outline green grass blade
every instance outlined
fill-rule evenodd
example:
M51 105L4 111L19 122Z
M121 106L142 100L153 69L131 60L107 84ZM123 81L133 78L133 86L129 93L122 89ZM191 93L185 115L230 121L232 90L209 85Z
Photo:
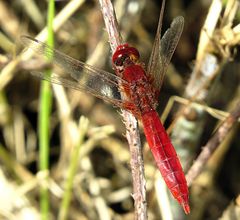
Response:
M83 143L84 139L85 136L88 129L89 122L87 118L81 117L80 120L80 131L78 143L74 148L72 151L71 155L70 164L68 169L67 178L65 183L63 199L61 203L60 210L58 218L58 220L66 220L69 206L71 200L73 183L74 177L77 169L77 165L79 160L79 155L80 149Z
M41 86L40 97L40 101L39 124L39 143L40 151L39 166L40 172L48 174L49 167L49 145L50 121L50 117L52 102L52 94L50 86L50 83L46 81L42 81ZM40 191L40 205L42 220L49 220L49 196L48 191L47 184L42 184ZM54 45L53 21L55 13L55 5L54 0L49 0L48 5L48 37L47 42L49 46L53 47ZM44 176L44 182L48 180L48 175ZM51 71L47 71L46 74L51 74Z

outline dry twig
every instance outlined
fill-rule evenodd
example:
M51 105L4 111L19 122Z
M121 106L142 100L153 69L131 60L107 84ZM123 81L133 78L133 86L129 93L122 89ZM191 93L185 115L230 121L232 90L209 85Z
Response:
M142 151L137 121L134 116L130 113L126 111L122 110L122 115L124 119L124 122L126 126L126 135L129 145L131 157L131 161L130 161L133 180L133 192L134 190L133 196L135 204L135 219L147 219L147 215L146 192L146 182L144 176L144 169ZM109 40L112 51L115 51L116 47L122 43L122 39L119 32L117 23L116 18L112 4L110 0L99 0L107 31L109 36Z
M240 116L240 100L237 105L230 113L230 114L218 129L216 133L214 135L208 142L196 160L193 165L188 172L186 176L187 181L189 186L190 186L196 177L200 174L204 167L204 166L208 160L214 152L218 147L219 145L224 139L237 121Z

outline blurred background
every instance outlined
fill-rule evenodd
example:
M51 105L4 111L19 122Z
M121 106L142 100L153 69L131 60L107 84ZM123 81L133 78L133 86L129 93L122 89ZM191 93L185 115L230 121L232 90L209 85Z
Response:
M23 55L23 47L19 40L21 35L27 35L35 38L38 34L41 41L46 41L46 31L41 31L46 27L48 2L32 0L0 0L0 127L0 219L41 219L41 194L38 190L45 185L48 190L48 201L50 206L48 219L134 219L134 203L132 197L132 182L128 144L124 135L125 129L119 109L83 92L53 86L52 94L49 141L50 149L48 153L49 166L49 172L39 171L40 153L38 131L41 81L29 73L34 70L43 71L48 64L35 56ZM166 3L162 34L169 27L174 17L181 15L185 18L185 26L178 46L173 56L160 93L158 110L171 137L186 173L198 155L225 118L234 107L239 98L240 66L239 61L240 21L239 1L184 0L179 1L169 0ZM148 219L240 219L240 178L239 169L240 165L239 128L237 123L211 156L200 175L191 183L190 192L191 215L185 216L176 201L169 196L164 206L161 201L161 196L167 194L146 142L141 124L139 124L143 149L147 194ZM55 1L56 13L55 24L55 48L76 59L113 73L111 65L111 53L98 0L78 1L61 0ZM131 0L127 1L115 0L114 5L120 26L120 30L124 40L138 49L141 55L141 61L147 65L155 35L162 1L154 0ZM69 205L64 206L66 188L70 188ZM72 186L67 185L72 168ZM44 181L48 175L48 182Z

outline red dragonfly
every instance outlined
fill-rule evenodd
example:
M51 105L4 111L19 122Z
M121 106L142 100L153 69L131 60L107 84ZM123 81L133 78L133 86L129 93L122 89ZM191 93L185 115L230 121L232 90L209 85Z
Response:
M189 194L186 180L178 157L169 137L164 128L159 118L156 108L158 104L158 97L165 73L175 50L182 32L184 24L184 20L181 16L174 19L170 26L161 39L161 31L163 12L163 7L162 7L159 20L157 32L147 70L144 69L144 65L139 61L140 55L137 49L126 44L119 45L114 53L112 57L112 65L116 75L110 73L91 66L70 57L58 51L35 39L25 36L21 38L23 44L37 53L45 57L53 59L53 63L60 67L66 74L62 75L54 73L50 76L39 72L33 72L33 75L57 84L67 87L87 92L114 105L132 112L138 119L142 121L146 138L157 165L169 189L174 197L182 206L186 214L190 214L189 198ZM119 92L124 92L126 95L122 98Z

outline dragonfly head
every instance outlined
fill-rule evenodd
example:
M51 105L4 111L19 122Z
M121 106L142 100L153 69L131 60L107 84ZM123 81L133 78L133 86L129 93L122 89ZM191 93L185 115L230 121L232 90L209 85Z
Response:
M116 50L112 57L112 62L115 68L118 69L123 69L124 66L129 64L136 63L139 59L140 55L137 49L133 47L131 47L127 44L121 44L123 45L119 45Z

